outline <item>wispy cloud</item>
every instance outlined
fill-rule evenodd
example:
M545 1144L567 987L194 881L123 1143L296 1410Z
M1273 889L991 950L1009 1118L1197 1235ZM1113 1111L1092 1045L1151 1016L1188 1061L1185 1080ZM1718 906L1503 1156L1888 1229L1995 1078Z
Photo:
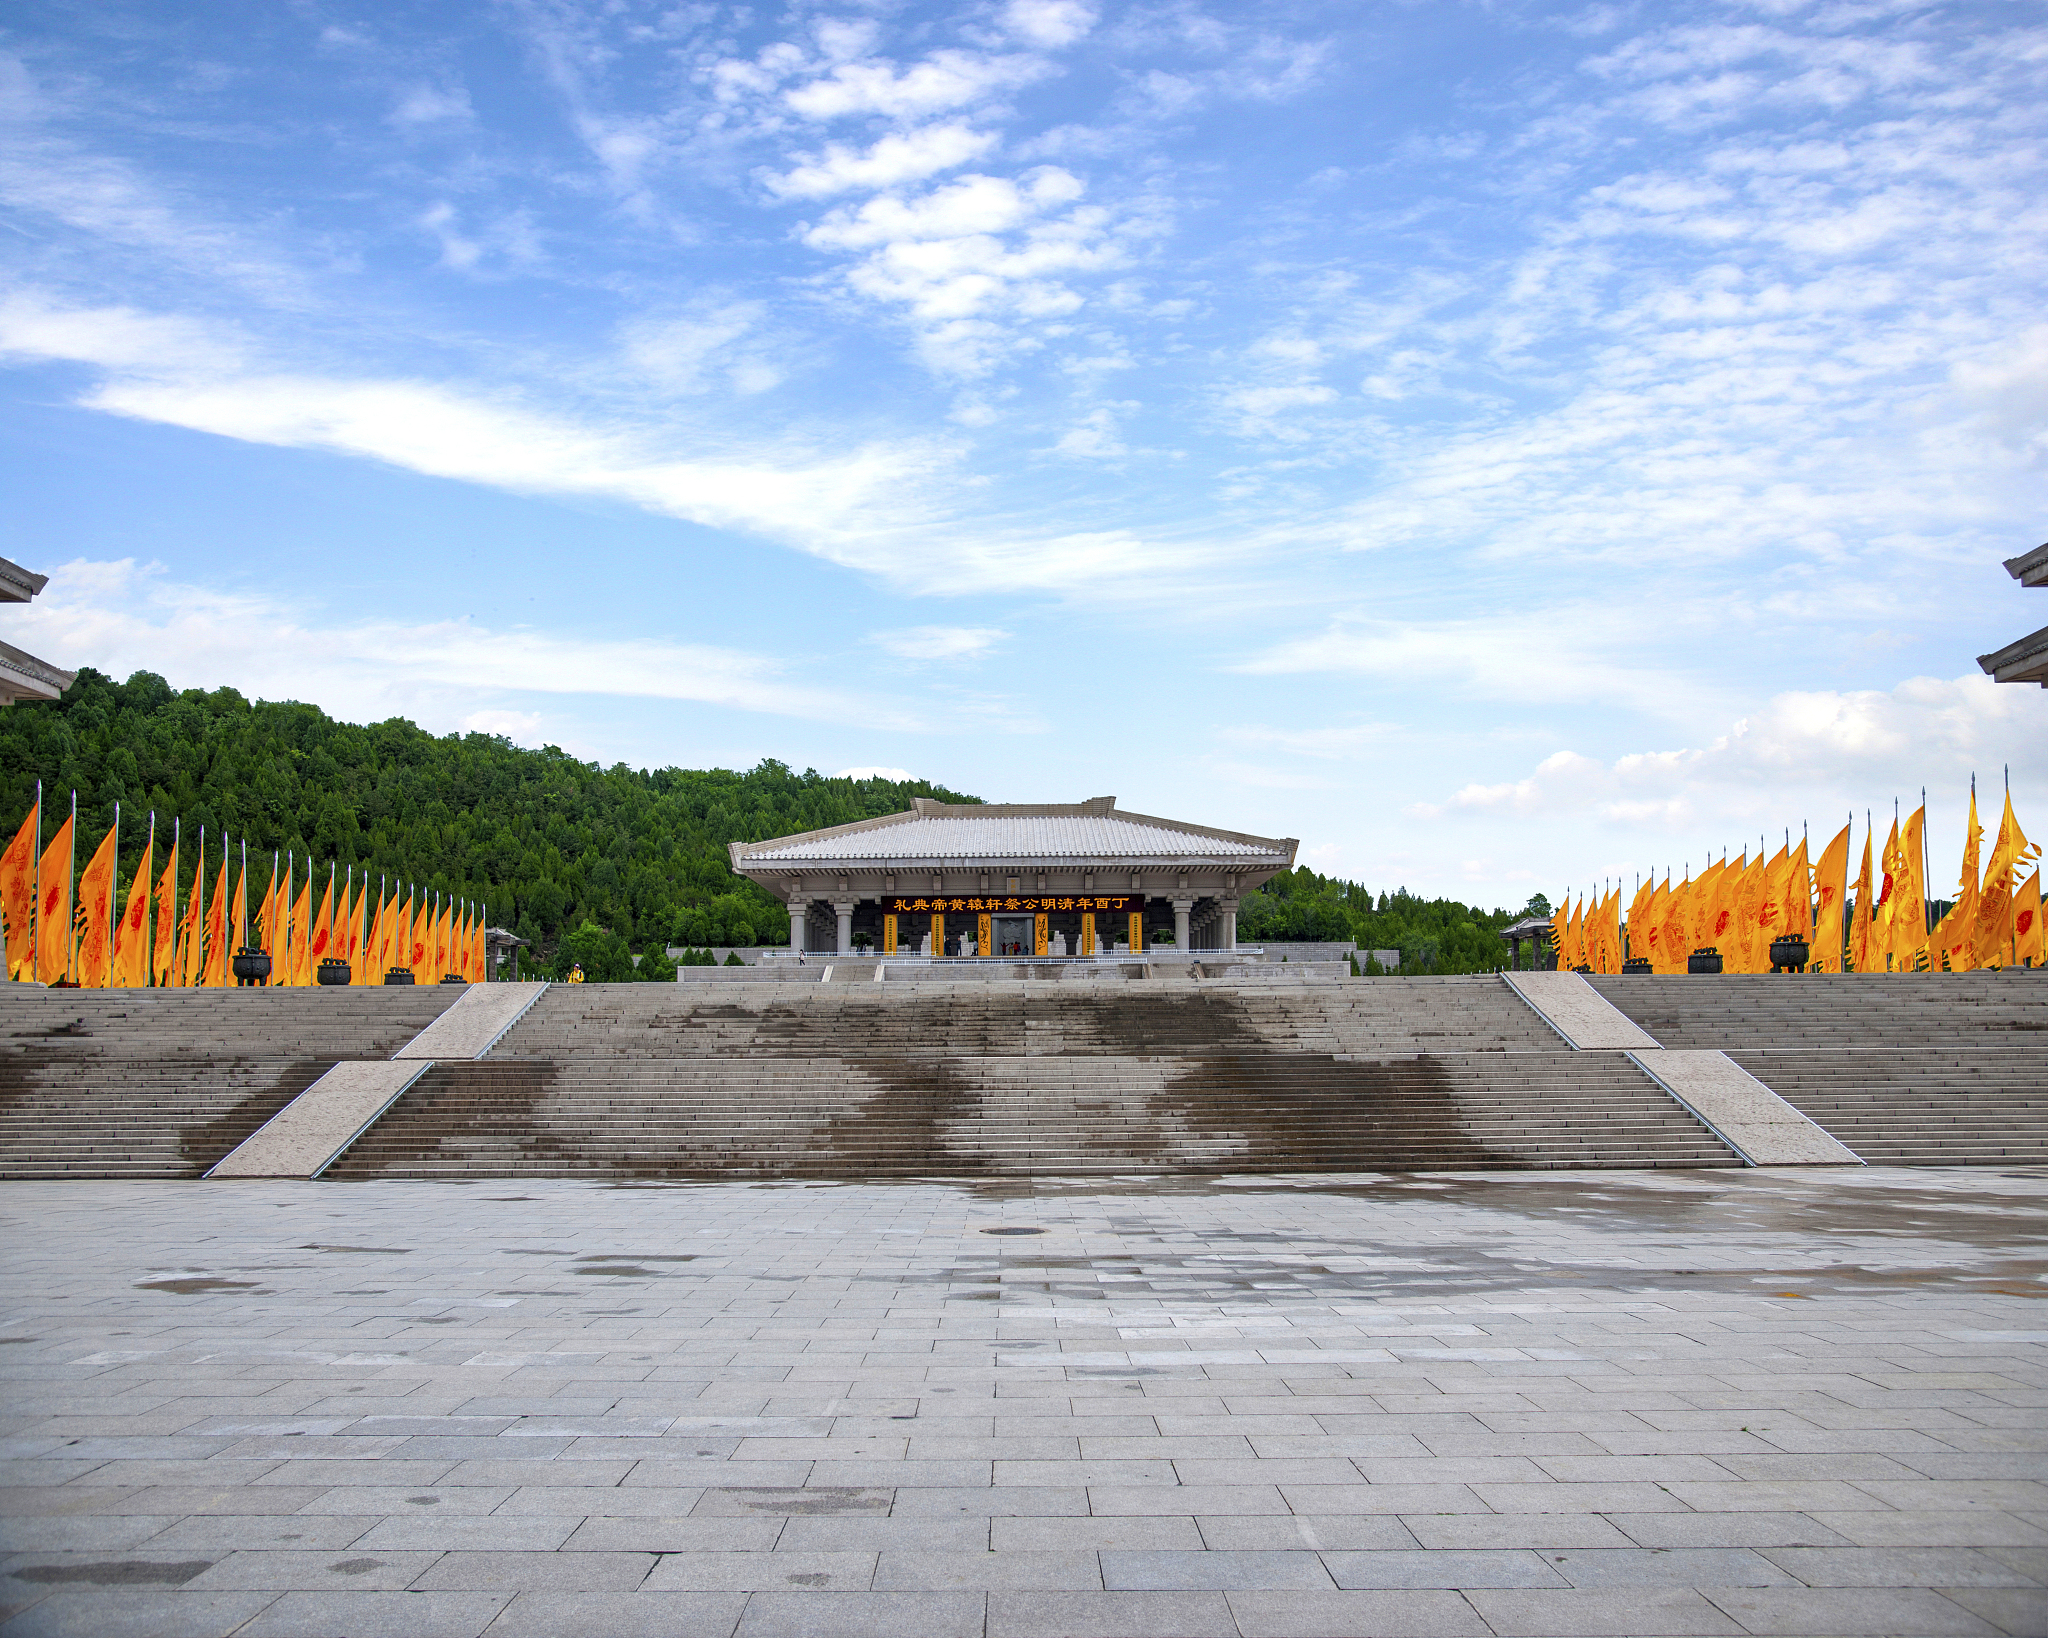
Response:
M872 639L875 644L898 658L923 661L948 661L983 657L1008 638L1009 633L999 628L975 627L923 626L876 633Z
M528 629L493 630L467 620L322 622L315 611L267 596L225 593L176 581L157 566L123 561L78 560L50 569L50 584L32 605L14 613L9 624L28 646L122 677L137 669L155 670L184 686L210 686L229 678L245 693L272 698L312 698L345 716L370 721L398 712L445 724L533 725L533 714L483 702L504 694L607 695L688 702L832 723L924 732L936 725L933 712L871 694L804 684L776 657L702 644L574 636Z

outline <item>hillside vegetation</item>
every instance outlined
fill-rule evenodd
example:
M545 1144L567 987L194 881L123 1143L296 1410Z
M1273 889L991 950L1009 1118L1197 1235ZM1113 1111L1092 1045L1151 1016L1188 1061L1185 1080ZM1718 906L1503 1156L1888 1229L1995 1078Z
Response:
M602 768L552 747L531 751L485 734L435 736L400 718L366 726L338 722L310 704L250 701L233 689L174 691L162 677L138 671L123 684L87 668L60 702L19 704L0 712L0 845L32 807L36 779L44 781L46 840L78 791L81 860L123 806L121 890L125 893L154 809L163 846L173 814L183 819L187 886L199 825L206 826L210 880L222 835L248 843L255 891L275 849L336 863L488 904L490 920L536 942L540 965L551 970L579 958L591 976L628 977L631 951L787 942L785 906L728 868L726 845L904 811L916 795L957 803L979 800L924 781L846 780L765 760L750 771ZM1513 916L1398 892L1388 895L1298 869L1242 901L1239 930L1244 941L1355 939L1365 948L1400 948L1405 971L1476 972L1500 964L1505 950L1494 932Z
M786 944L786 907L728 868L726 845L903 811L915 795L967 803L976 799L921 781L843 780L766 761L750 771L600 768L552 747L531 751L482 733L437 737L400 718L362 726L338 722L310 704L250 702L234 689L175 692L162 677L139 671L123 683L86 669L60 702L19 704L0 712L0 820L11 837L44 781L46 839L78 792L81 860L123 806L121 891L125 892L154 808L165 844L172 814L183 819L186 877L200 824L207 829L210 878L220 835L247 840L251 861L280 849L412 881L429 890L488 902L490 919L551 950L564 933L591 923L636 951L675 944Z

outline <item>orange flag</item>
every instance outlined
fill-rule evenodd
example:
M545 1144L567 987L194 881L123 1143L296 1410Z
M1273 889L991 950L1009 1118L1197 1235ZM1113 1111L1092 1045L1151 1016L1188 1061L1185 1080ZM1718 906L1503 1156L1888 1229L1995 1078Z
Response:
M437 920L435 963L435 977L437 982L452 970L453 943L452 934L453 907L451 902L441 912Z
M1834 973L1843 972L1846 875L1851 826L1846 825L1824 850L1815 871L1815 893L1817 909L1812 945L1812 959L1820 971Z
M369 939L369 943L361 982L366 984L381 983L383 973L388 963L387 954L390 935L387 904L380 889Z
M2048 962L2048 934L2044 934L2042 919L2040 872L2038 867L2026 882L2022 883L2013 900L2014 958L2017 963L2039 968Z
M319 910L310 927L309 966L315 974L320 961L332 958L335 885L330 871L330 880L325 890Z
M226 950L229 866L224 856L217 875L212 901L206 921L205 965L199 983L205 987L225 987L229 981Z
M202 826L191 887L179 926L177 964L173 982L180 987L194 987L203 971L203 943L205 888L205 861L204 830Z
M114 902L117 885L118 855L118 813L115 826L111 827L80 876L76 916L77 949L74 975L82 987L106 988L112 985Z
M312 908L310 870L309 877L299 889L296 900L291 909L287 926L289 961L289 975L285 982L302 988L312 983L313 973L310 944Z
M349 919L349 933L347 957L351 964L351 984L356 985L366 984L370 953L368 946L368 904L367 879L354 892L352 912Z
M43 853L40 868L40 900L37 917L37 976L45 985L69 977L72 957L72 902L71 881L75 816L66 819Z
M39 808L32 808L4 854L0 854L0 914L5 923L7 974L16 981L30 975L33 965L33 922L35 906L35 847Z
M1801 839L1794 849L1787 868L1783 901L1783 930L1786 934L1806 936L1811 944L1813 899L1812 868L1808 857L1807 840L1803 832Z
M428 962L431 933L431 913L423 902L414 907L409 896L408 905L410 927L407 965L413 970L419 982L432 982L432 978L424 971Z
M155 942L151 966L151 982L158 987L168 987L176 981L175 961L178 944L178 923L176 909L178 862L178 829L174 823L174 839L165 868L156 886Z
M115 928L112 985L122 988L143 988L149 986L152 977L149 910L152 887L154 819L152 815L151 829L132 879L125 907Z
M1568 966L1566 959L1569 931L1569 894L1554 910L1551 920L1550 949L1560 968Z
M2005 797L2003 816L1983 882L1974 939L1974 958L1978 966L2016 964L2013 889L2026 862L2040 853L2019 828L2008 791Z

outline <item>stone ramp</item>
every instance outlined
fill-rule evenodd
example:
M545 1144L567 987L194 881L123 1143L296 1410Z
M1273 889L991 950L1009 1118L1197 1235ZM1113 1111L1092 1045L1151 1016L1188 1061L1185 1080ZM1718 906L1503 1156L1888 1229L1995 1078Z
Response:
M432 988L57 991L0 986L0 1178L196 1178L205 1173L338 1062L384 1058L440 1015L455 997Z
M438 1064L328 1171L333 1178L585 1177L834 1177L1609 1167L1736 1166L1739 1159L1620 1052L1423 1054L1366 1060L1321 1053L1200 1049L1175 1053L783 1059L715 1054L692 1059L517 1059L500 1054L476 1063Z
M1504 982L1577 1050L1620 1049L1661 1088L1709 1128L1745 1162L1752 1165L1859 1165L1854 1153L1720 1050L1666 1048L1576 972L1503 973Z
M377 1121L438 1058L471 1059L481 1058L548 987L539 984L468 985L432 1023L386 1061L338 1063L207 1172L209 1178L315 1178Z

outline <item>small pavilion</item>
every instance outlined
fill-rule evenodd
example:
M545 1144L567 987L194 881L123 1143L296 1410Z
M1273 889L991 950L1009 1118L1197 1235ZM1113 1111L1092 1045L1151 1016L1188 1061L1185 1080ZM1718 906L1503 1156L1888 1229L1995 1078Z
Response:
M1168 930L1180 951L1236 949L1239 897L1293 864L1298 840L1267 838L1119 810L1113 796L1072 804L1006 805L948 804L919 797L908 812L791 836L730 845L732 869L763 886L789 907L791 949L852 955L863 943L882 956L985 956L998 959L1107 956L1120 947L1139 954Z

